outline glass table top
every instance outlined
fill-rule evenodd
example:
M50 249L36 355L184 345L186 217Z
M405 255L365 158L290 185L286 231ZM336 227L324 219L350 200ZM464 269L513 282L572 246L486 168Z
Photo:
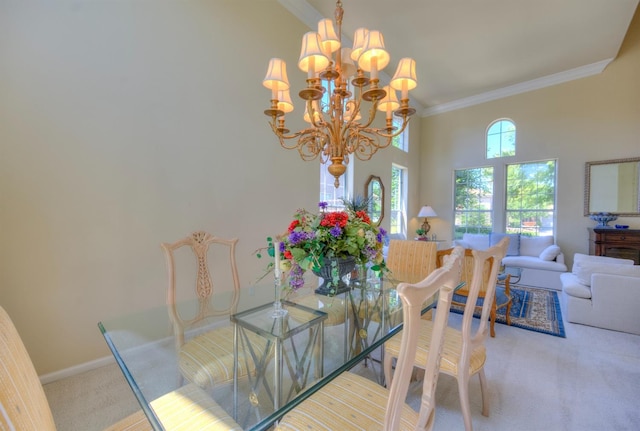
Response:
M253 286L241 289L235 313L211 317L200 322L185 334L185 341L216 328L241 327L264 337L267 341L259 346L264 352L261 371L262 380L272 382L274 373L279 371L283 403L274 403L273 386L258 390L262 386L244 376L205 389L209 396L235 419L246 430L261 430L270 428L279 418L332 379L366 359L382 379L381 363L369 359L385 341L401 329L402 313L401 301L395 289L399 280L390 276L362 283L352 282L350 290L334 297L318 295L313 292L315 286L305 287L288 298L282 305L289 312L283 317L275 319L267 313L273 303L273 285ZM98 326L139 403L155 430L165 430L150 405L152 401L189 383L180 374L176 343L166 306L101 321ZM222 292L213 295L210 302L216 308L222 309L232 301L232 292ZM236 341L235 356L248 349L246 334L243 342ZM179 305L184 310L195 309L197 301L185 301ZM431 308L437 298L424 304L424 312ZM280 355L274 350L276 345L281 349ZM288 340L277 345L276 340ZM304 378L299 378L304 371Z

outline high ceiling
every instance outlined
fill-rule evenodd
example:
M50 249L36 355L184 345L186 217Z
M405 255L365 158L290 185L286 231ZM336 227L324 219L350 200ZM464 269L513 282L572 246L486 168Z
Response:
M412 103L423 116L478 103L598 73L617 55L639 0L346 0L342 0L344 12L343 27L343 40L348 39L349 47L356 28L363 27L382 31L392 61L384 72L392 76L401 57L413 57L417 63L418 87L411 92ZM313 29L321 17L334 18L335 0L278 0L281 4Z

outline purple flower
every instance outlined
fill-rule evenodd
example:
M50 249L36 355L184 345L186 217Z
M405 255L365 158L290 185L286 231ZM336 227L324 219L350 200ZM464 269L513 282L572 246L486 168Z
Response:
M291 245L296 245L305 240L306 236L304 232L297 232L293 231L289 236L289 241Z
M379 232L383 237L387 235L387 233L385 229L381 227L379 228Z
M304 272L300 266L297 263L293 262L290 272L289 279L289 283L290 287L294 290L298 289L304 285Z
M319 208L321 208L323 210L327 208L328 207L328 203L326 202L319 202L318 204Z
M280 242L279 245L279 250L281 253L285 251L286 247L284 242Z
M338 237L342 234L342 229L338 226L336 225L329 231L331 235L337 238Z

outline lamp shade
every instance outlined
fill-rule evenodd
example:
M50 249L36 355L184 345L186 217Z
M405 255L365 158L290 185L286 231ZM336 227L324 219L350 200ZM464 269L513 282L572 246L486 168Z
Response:
M395 90L389 86L385 86L384 89L386 92L386 96L379 102L378 109L383 112L394 111L400 107L400 103L398 102L397 95Z
M397 90L403 90L403 87L406 86L406 90L410 90L414 89L417 85L417 81L415 67L415 60L408 58L402 58L399 63L396 71L390 83L391 87Z
M272 58L269 63L267 73L263 81L263 85L268 89L285 90L289 88L289 83L286 70L286 63L282 59L278 58Z
M417 217L437 217L436 213L431 206L423 206L420 211Z
M322 44L320 36L317 32L308 32L303 37L300 56L298 64L299 67L303 72L314 73L327 67L329 63L329 59L326 57L325 52L322 48Z
M354 39L353 46L351 54L351 57L354 62L357 62L361 54L364 47L365 42L369 32L369 30L365 28L358 28L354 34Z
M292 112L294 110L294 106L291 99L289 89L284 90L278 90L278 109L286 113Z
M368 34L362 51L358 59L358 64L363 70L377 74L377 71L384 69L388 64L390 60L390 55L385 49L383 36L381 32L376 30L371 30Z
M341 47L341 43L337 36L331 19L324 19L318 22L318 32L320 36L322 46L326 53L330 54L336 51Z

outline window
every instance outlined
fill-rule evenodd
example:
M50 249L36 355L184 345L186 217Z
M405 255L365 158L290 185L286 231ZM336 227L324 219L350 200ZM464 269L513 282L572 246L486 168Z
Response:
M351 168L351 162L347 167L347 171L340 178L340 184L337 189L334 184L335 179L328 171L328 166L331 162L329 160L328 164L320 164L320 202L327 202L329 211L340 210L344 208L343 198L347 198L348 192L348 175Z
M494 184L493 175L493 167L486 167L482 168L475 168L455 171L454 195L454 239L461 239L464 233L488 233L492 231L493 221L493 188Z
M404 131L399 135L393 138L392 139L392 146L393 146L408 153L408 133L409 129L408 124ZM393 115L393 126L397 128L398 131L402 126L402 119Z
M493 122L487 129L486 146L486 155L487 159L510 156L514 156L516 153L516 129L515 125L511 120L505 119L500 119Z
M548 236L554 234L554 229L556 186L556 163L553 159L548 161L507 165L506 194L506 233L518 233L531 236Z
M390 234L401 236L406 238L406 220L407 204L406 202L407 186L408 169L394 164L392 165L391 186L391 196Z

